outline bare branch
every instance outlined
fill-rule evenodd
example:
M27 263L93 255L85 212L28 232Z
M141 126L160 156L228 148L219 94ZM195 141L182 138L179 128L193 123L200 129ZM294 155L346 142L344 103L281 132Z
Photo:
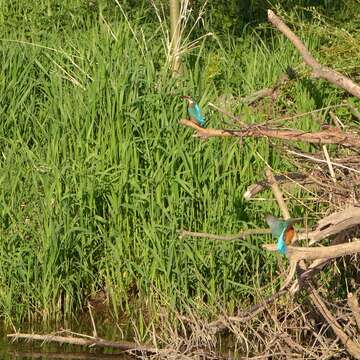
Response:
M68 344L84 346L106 347L119 349L124 351L128 351L132 350L141 352L157 354L159 351L155 348L150 346L138 344L133 342L124 341L120 341L116 342L103 339L99 338L88 338L69 336L62 336L47 334L48 335L33 334L16 333L12 334L8 334L7 337L14 340L23 339L37 341L50 342L54 342L64 344Z
M314 77L322 78L339 87L345 90L356 97L360 99L360 86L347 77L338 72L320 64L309 52L305 45L301 41L280 18L272 11L268 9L268 20L290 40L300 53L305 63L312 68Z
M312 161L322 163L327 163L327 161L316 157L305 154L298 152L297 152L291 150L287 150L288 153L299 157L305 158ZM340 163L330 161L331 165L337 167L344 169L360 174L360 171L358 170L342 164Z
M224 129L203 128L191 121L183 118L179 123L184 126L191 127L197 131L195 136L200 138L221 137L238 137L242 138L247 137L257 137L261 138L265 137L274 138L291 141L299 141L317 144L337 144L360 149L360 137L356 134L343 132L334 127L329 127L321 131L310 133L294 129L289 129L269 128L263 125L250 125L237 130Z
M258 228L260 229L252 229L244 230L234 235L217 235L208 233L200 232L196 232L185 230L179 230L178 233L180 238L187 237L187 236L192 237L196 237L205 238L213 240L219 240L230 241L234 240L243 239L246 237L254 235L268 234L272 233L270 229L262 229Z
M267 168L265 171L267 179L270 185L276 200L278 204L284 218L286 220L290 218L290 215L281 191L270 168Z

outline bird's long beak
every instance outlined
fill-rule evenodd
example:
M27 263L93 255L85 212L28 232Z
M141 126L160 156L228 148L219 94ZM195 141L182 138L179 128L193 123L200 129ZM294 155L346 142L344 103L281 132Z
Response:
M189 101L192 100L190 96L180 96L181 99L185 99Z

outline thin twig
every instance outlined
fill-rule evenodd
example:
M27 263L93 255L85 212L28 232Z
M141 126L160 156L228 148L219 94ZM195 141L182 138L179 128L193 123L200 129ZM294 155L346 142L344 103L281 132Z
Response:
M263 124L277 124L282 122L285 121L297 119L301 117L304 117L309 115L313 115L319 112L320 112L331 109L346 107L346 105L344 104L338 104L336 105L331 105L317 109L306 112L301 113L293 115L284 116L270 121L268 121L265 123Z
M262 229L258 228L260 229L252 229L244 230L234 235L218 235L202 232L196 232L185 230L179 230L178 233L180 238L188 237L196 237L205 238L213 240L219 240L230 241L234 240L243 239L246 237L254 235L270 234L272 230L268 229Z
M94 319L92 313L92 307L90 303L88 301L88 308L90 316L93 329L93 337L96 338L98 337L97 332L97 331Z
M324 163L329 163L325 160L316 158L309 155L297 152L291 150L287 150L288 153L301 157L317 162ZM337 163L330 161L331 165L334 166L342 168L356 173L360 174L360 171L350 167L344 165L339 163Z
M285 220L289 219L290 217L289 211L284 200L282 193L270 168L267 168L265 171L267 179L270 185L276 200L282 213Z
M325 157L329 170L331 176L334 183L336 184L336 178L335 174L330 158L326 145L323 145L323 150Z

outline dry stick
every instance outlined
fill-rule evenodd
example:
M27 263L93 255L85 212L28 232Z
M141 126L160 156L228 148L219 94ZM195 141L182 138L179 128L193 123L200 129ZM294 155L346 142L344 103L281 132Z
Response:
M344 124L342 123L338 117L334 112L330 110L329 113L330 116L334 124L338 129L342 129L344 128Z
M311 160L317 162L324 163L328 164L326 160L316 158L309 155L297 152L291 150L287 150L288 153L291 154ZM360 171L344 165L339 163L331 162L330 160L331 165L334 166L342 168L356 173L360 174Z
M292 349L297 353L299 353L299 352L303 354L305 353L312 358L316 358L316 357L315 353L294 341L288 333L284 330L276 316L270 311L268 310L269 315L273 321L276 327L276 330L277 336L281 337L282 340Z
M171 67L173 72L173 76L177 76L181 74L181 60L179 52L181 37L180 27L181 23L180 12L180 4L178 0L170 0L170 35L171 57Z
M351 310L354 317L359 331L360 331L360 308L358 300L356 294L350 293L348 293L348 304Z
M296 78L298 76L297 75L293 69L288 68L288 69L287 73L282 74L277 80L274 86L270 88L264 88L257 91L245 97L239 99L241 103L246 103L244 104L250 105L266 97L274 96L279 88L283 85L290 81L292 78Z
M275 87L271 88L264 88L253 93L247 96L240 99L240 102L243 103L250 105L253 103L258 101L266 97L272 96L277 88Z
M285 116L269 121L266 122L266 124L274 124L285 121L290 120L292 120L309 115L312 115L325 110L333 109L337 108L346 107L346 104L339 104L337 105L332 105L313 110L306 112L301 113L294 115Z
M97 332L97 331L94 319L92 313L92 307L90 303L90 302L87 303L90 316L93 329L93 337L96 338L98 337Z
M60 336L48 334L47 335L33 334L16 333L12 334L8 334L7 337L16 340L21 339L25 339L33 341L54 342L64 344L68 344L82 346L103 347L115 348L124 351L137 351L147 353L158 354L159 350L153 347L145 345L138 344L133 342L123 341L116 342L107 340L100 338L83 338L68 336Z
M278 184L296 184L300 183L302 184L311 183L311 180L308 179L308 175L296 172L292 172L284 175L275 175L274 177ZM266 180L262 180L258 182L250 185L247 189L243 196L246 201L248 201L252 198L258 193L264 190L269 187L270 187L270 183Z
M276 200L285 220L290 219L290 215L289 211L285 202L281 191L274 177L270 168L267 168L265 172L267 179L270 184L272 190ZM289 267L288 274L282 286L278 292L280 292L286 289L290 286L292 279L296 273L297 262L288 256L289 260Z
M180 238L183 238L188 236L191 237L196 237L205 238L213 240L219 240L230 241L234 240L243 239L248 236L262 234L270 234L272 230L268 229L251 229L247 230L244 230L234 235L217 235L208 233L200 232L196 232L185 230L179 230L178 233Z
M360 359L360 346L350 339L350 338L343 330L340 325L328 309L317 292L313 287L310 294L310 297L318 310L322 315L331 327L337 336L338 336L348 352L357 359Z
M290 215L287 207L283 198L283 196L272 172L270 168L267 168L265 172L266 174L267 179L270 185L276 200L282 213L285 220L289 219Z
M225 129L203 128L188 119L182 119L178 122L184 126L191 127L197 131L194 136L206 139L212 137L238 137L242 138L249 137L265 137L293 141L299 141L317 144L337 144L360 149L360 138L358 135L351 133L347 133L340 131L336 128L328 128L321 131L310 133L294 129L289 129L269 128L263 125L250 125L237 130Z
M303 269L303 270L296 280L294 281L289 290L290 295L293 296L301 289L302 289L305 283L309 281L309 279L322 270L325 266L327 264L333 260L331 259L318 259L314 261L307 268Z
M297 233L297 240L303 240L307 239L310 240L310 245L320 241L331 236L360 225L360 207L355 207L351 206L338 212L332 213L319 221L316 229L310 232ZM271 233L271 229L248 229L233 235L218 235L201 232L194 232L186 230L179 230L179 236L182 237L190 236L194 237L207 238L213 240L219 240L230 241L245 238L243 237L259 234L267 234ZM270 251L275 251L273 245L263 245L263 247L269 247ZM305 249L311 249L311 253L314 248L302 248ZM327 248L322 248L323 250Z
M327 162L330 174L334 183L336 184L336 178L335 174L331 161L326 145L323 145L323 150L325 157L325 158Z
M301 41L280 18L272 11L268 9L268 20L290 40L300 53L305 63L312 68L314 77L321 78L326 80L335 85L342 88L351 94L360 99L360 86L347 77L338 72L320 64L309 52L305 46Z

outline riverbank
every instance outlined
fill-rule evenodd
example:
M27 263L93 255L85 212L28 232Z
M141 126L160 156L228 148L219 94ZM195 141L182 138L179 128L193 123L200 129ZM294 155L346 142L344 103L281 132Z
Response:
M153 330L171 329L178 326L181 316L196 313L196 318L211 319L222 313L232 314L258 300L276 288L281 260L261 250L261 244L272 241L270 236L253 236L244 240L219 242L178 237L178 230L184 229L215 234L235 234L244 229L266 227L265 214L277 214L277 207L268 192L257 201L245 202L243 196L248 186L263 177L265 162L281 172L292 169L292 165L280 158L275 142L264 139L198 141L192 137L192 131L179 126L178 121L186 115L186 106L179 96L192 94L202 106L209 127L223 127L232 122L207 104L211 102L242 115L245 123L262 122L339 104L344 94L327 83L307 78L309 72L290 43L264 22L254 27L247 27L241 37L209 35L193 50L183 55L183 76L174 79L167 67L162 31L155 15L148 17L151 7L124 15L119 9L88 8L80 2L62 6L48 6L48 2L41 1L32 5L5 6L2 23L0 94L2 107L0 125L1 169L0 314L5 323L18 326L24 321L44 323L65 318L72 319L85 309L89 300L98 299L108 307L111 319L127 318L137 330L139 340L150 340ZM295 9L287 18L315 56L323 62L356 77L359 69L356 61L358 33L347 23L349 34L339 26L339 20L328 21L319 9ZM256 91L274 85L291 65L299 78L280 89L280 96L249 105L240 100ZM293 217L313 217L312 210L323 210L315 203L305 206L295 202L290 204ZM296 123L301 130L310 131L319 126L309 114ZM209 32L211 24L205 14L204 23L196 29L199 34ZM340 109L341 115L350 120L351 114ZM304 150L311 149L310 145L298 145Z

